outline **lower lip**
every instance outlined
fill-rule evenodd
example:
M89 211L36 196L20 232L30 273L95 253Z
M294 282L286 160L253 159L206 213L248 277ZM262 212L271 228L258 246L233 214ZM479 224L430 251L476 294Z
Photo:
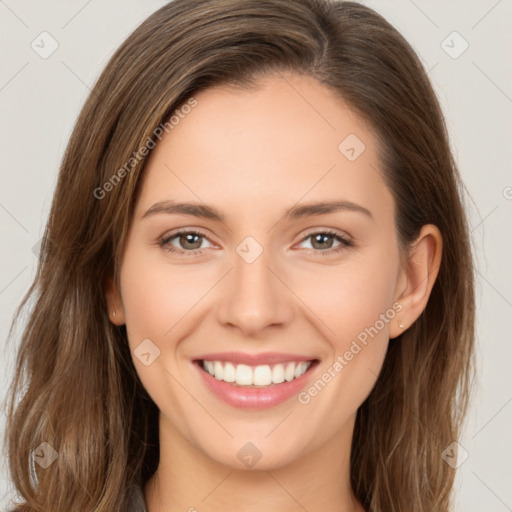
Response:
M310 377L314 368L318 365L318 361L312 362L307 371L299 377L294 379L290 382L286 381L282 383L260 388L239 386L218 380L202 369L202 363L196 361L194 364L208 388L218 397L231 406L240 408L257 409L263 409L276 406L287 400L301 391Z

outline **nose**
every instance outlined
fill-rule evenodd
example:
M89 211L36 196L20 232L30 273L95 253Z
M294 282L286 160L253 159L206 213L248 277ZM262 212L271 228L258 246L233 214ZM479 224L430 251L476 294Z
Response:
M217 312L218 321L223 325L238 328L244 336L254 337L269 327L282 328L292 320L294 311L294 294L287 288L285 277L267 257L265 249L258 258L250 263L237 254L234 255L234 267L224 281L220 303Z

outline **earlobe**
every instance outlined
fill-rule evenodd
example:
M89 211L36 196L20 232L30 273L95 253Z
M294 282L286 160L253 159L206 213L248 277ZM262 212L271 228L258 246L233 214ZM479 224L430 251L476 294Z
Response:
M107 311L110 321L114 324L119 326L125 324L125 318L124 311L122 303L121 296L112 276L108 276L105 283L105 294L108 311Z
M389 338L392 339L397 337L401 334L407 329L407 325L404 323L403 312L403 305L399 302L395 302L393 305L393 309L395 310L396 314L393 321L390 323L389 334Z
M411 246L407 268L403 269L400 281L406 285L398 289L401 290L396 300L401 303L402 309L395 322L390 328L390 338L397 337L414 323L424 310L428 302L430 294L438 275L442 257L442 236L437 226L430 224L423 226L416 240Z

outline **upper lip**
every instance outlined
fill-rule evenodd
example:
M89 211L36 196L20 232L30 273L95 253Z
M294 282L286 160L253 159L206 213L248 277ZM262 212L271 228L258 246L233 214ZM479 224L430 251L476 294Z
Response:
M250 354L238 352L222 352L220 353L212 353L196 356L195 360L217 361L228 362L235 364L245 364L249 366L267 365L298 361L313 361L317 358L296 354L271 352L267 352L258 354Z

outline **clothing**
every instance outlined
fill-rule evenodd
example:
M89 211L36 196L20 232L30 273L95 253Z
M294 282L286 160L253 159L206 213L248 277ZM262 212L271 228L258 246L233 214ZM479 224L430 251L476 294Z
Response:
M147 509L145 503L144 495L142 489L139 485L134 485L130 491L129 504L129 509L125 512L147 512Z

